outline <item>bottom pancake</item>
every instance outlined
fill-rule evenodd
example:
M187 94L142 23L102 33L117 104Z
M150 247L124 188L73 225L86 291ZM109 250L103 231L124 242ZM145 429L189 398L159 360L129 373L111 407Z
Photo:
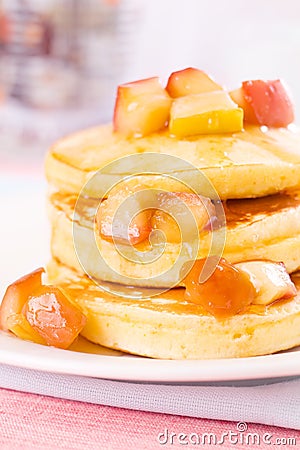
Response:
M58 285L70 299L81 307L87 316L87 323L81 334L89 340L107 347L138 355L164 359L202 359L244 357L268 354L300 345L300 278L296 274L293 279L299 291L298 295L290 300L281 301L268 306L251 305L246 312L229 318L220 320L209 314L200 306L184 301L184 288L172 289L155 297L140 299L121 298L103 291L88 278L52 260L48 266L48 277L50 283Z

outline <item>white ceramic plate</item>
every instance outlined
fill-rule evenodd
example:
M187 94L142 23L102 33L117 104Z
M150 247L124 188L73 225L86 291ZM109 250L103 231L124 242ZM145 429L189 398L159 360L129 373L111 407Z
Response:
M217 382L233 380L245 380L295 376L300 375L300 349L266 356L235 359L213 360L157 360L127 355L99 347L92 344L82 351L80 349L83 343L75 351L67 350L61 350L24 341L0 332L0 363L36 370L117 380L143 381L176 383L197 382ZM93 353L95 347L98 354Z
M300 349L261 357L220 360L195 360L191 361L159 360L130 356L120 352L111 351L92 344L88 346L80 344L75 351L64 351L23 341L12 336L0 333L0 363L26 368L52 372L120 380L164 382L215 382L233 380L244 380L293 376L300 375ZM45 188L41 178L33 179L19 175L7 177L2 174L0 186L4 188L0 197L1 202L4 213L0 225L1 251L1 261L5 261L1 268L0 294L4 293L5 286L22 275L44 264L49 258L48 254L49 240L44 209L45 195ZM22 233L19 224L20 216L22 220ZM18 200L22 191L22 203ZM6 238L11 235L11 239Z

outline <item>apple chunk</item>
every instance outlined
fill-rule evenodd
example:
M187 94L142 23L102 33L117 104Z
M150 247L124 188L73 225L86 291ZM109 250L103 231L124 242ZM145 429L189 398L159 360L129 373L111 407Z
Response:
M213 92L186 96L175 99L171 108L169 128L171 134L180 137L190 136L200 134L227 133L240 131L243 127L243 110L234 103L228 94L223 91L217 91Z
M11 284L7 289L1 304L0 315L0 328L5 331L10 331L20 338L40 344L52 345L61 348L67 348L73 341L86 323L86 318L78 307L69 301L66 297L57 287L44 285L42 283L42 274L46 271L42 268L39 268Z
M259 80L250 80L242 82L242 87L230 93L231 97L238 105L244 109L244 113L245 121L251 124L262 125L273 127L285 127L294 121L294 110L292 102L283 84L280 80L267 81Z
M250 124L258 124L258 122L252 106L248 103L246 99L242 88L239 88L235 90L230 92L229 94L232 99L237 105L243 109L244 113L244 121Z
M210 199L194 193L176 192L168 192L158 194L158 208L154 213L151 220L152 228L162 231L165 235L167 242L176 243L180 243L182 238L182 232L187 236L191 234L190 230L185 228L189 227L192 216L194 220L199 232L201 232L212 216L213 218L216 214L215 207ZM180 218L181 226L176 222L176 218Z
M102 238L108 241L114 241L125 244L134 245L141 243L148 238L151 231L151 218L153 211L149 209L144 208L140 197L135 196L135 192L139 191L139 187L131 189L124 187L113 193L109 194L108 198L101 202L98 209L96 217L97 228L99 233ZM121 214L116 214L119 208L122 208ZM133 214L136 210L137 214Z
M223 258L220 259L217 264L213 263L215 268L212 274L203 282L200 280L205 266L209 258L195 260L191 269L184 280L186 289L185 294L185 299L189 302L201 305L206 310L211 314L218 318L222 319L233 316L246 310L253 301L255 294L255 289L248 275L243 271L239 269Z
M114 112L114 117L113 121L114 127L114 131L119 132L127 137L141 137L158 131L164 128L169 118L170 109L172 100L165 89L161 85L158 77L151 78L121 85L118 88Z
M279 263L267 261L249 261L235 264L235 266L247 273L256 290L256 295L253 304L267 305L279 299L286 299L295 296L297 292L297 290L288 273L283 263Z
M5 331L11 330L9 323L9 318L16 315L21 313L23 307L27 300L29 295L42 284L42 274L46 271L42 268L40 268L24 276L13 283L8 287L3 298L0 309L0 328Z
M202 93L215 91L222 90L222 87L212 80L205 72L195 68L186 68L186 69L174 72L170 76L166 88L171 97L175 98L192 94L198 94Z
M18 314L14 314L9 316L7 320L7 324L8 328L13 334L21 339L31 341L42 345L46 345L45 341L36 330L33 329L25 317L22 313Z
M42 286L30 296L24 306L22 313L30 325L45 341L47 345L65 349L69 347L81 331L86 323L86 318L82 311L67 298L59 288L52 286Z

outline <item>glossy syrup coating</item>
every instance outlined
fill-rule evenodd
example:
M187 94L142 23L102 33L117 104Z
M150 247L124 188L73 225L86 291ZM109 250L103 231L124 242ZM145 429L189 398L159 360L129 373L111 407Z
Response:
M215 270L211 276L202 284L199 280L206 258L195 261L195 262L185 281L186 288L185 299L193 303L199 304L217 318L229 317L244 311L253 301L256 293L248 275L222 258L216 266Z

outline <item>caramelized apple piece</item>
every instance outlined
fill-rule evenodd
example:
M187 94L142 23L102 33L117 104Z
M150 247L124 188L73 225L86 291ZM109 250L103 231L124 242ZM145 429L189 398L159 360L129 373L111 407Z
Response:
M211 314L218 318L222 318L229 317L244 311L253 301L255 296L255 289L247 273L234 266L222 258L217 265L212 275L203 283L199 282L199 278L203 269L206 259L196 260L191 270L185 278L185 284L186 288L185 297L186 300L200 305Z
M31 326L45 341L47 345L65 349L68 348L78 335L86 323L86 318L79 308L72 303L57 287L47 286L42 286L30 296L24 306L22 311L25 317Z
M8 287L5 294L1 304L0 311L0 328L5 331L10 330L8 323L10 316L21 313L23 307L28 298L28 296L42 284L42 274L45 272L43 268L40 268L29 274L24 276L13 283Z
M174 218L169 214L161 210L157 209L154 213L151 219L152 230L160 230L164 235L164 241L171 243L181 243L181 233L180 228L178 224Z
M77 336L85 324L86 318L78 308L70 302L58 288L51 286L42 285L42 275L44 272L44 268L40 268L35 271L23 277L12 284L8 287L2 302L0 312L1 324L1 328L6 331L10 331L20 338L32 341L41 344L47 344L62 348L67 348Z
M243 110L236 105L231 99L228 94L222 91L216 91L210 93L191 95L179 98L174 101L171 108L169 128L171 134L180 137L190 136L199 134L222 133L228 133L242 130L243 126Z
M121 85L118 88L117 97L115 105L113 124L114 122L114 131L118 131L127 137L141 137L158 131L165 127L168 120L172 101L167 92L161 85L158 77L151 78Z
M182 214L193 214L196 225L199 231L203 229L209 221L211 216L215 216L215 208L210 199L193 193L172 192L170 193L160 193L158 196L158 200L159 208L154 213L151 221L153 229L161 230L165 235L166 241L172 243L181 243L181 231L179 225L174 218L175 218L178 213L182 216ZM182 213L182 202L189 208ZM184 216L180 218L184 223Z
M213 81L205 72L195 68L186 68L186 69L174 72L170 76L166 88L171 97L175 98L192 94L198 94L202 93L215 91L222 90L222 87Z
M263 125L273 127L285 127L294 121L294 110L292 102L284 86L280 80L267 81L259 80L250 80L242 83L242 87L239 89L230 93L231 97L244 109L245 121L252 124Z
M101 203L98 209L96 219L100 236L104 239L110 241L114 240L124 244L136 245L148 238L151 231L151 218L153 211L148 209L144 210L143 206L135 196L134 198L134 191L126 188L123 188L118 190ZM123 208L122 215L115 216L118 209L129 196L131 204L136 211L141 211L133 217L131 215L130 207Z
M263 305L267 305L279 299L286 299L295 296L297 292L297 290L288 273L283 263L279 263L266 261L248 261L235 264L235 266L247 273L250 277L251 281L256 289L256 295L253 301L254 304Z
M8 317L7 322L7 326L10 331L14 334L21 339L31 341L39 344L46 345L45 341L36 330L33 329L22 313L18 314L14 314Z

